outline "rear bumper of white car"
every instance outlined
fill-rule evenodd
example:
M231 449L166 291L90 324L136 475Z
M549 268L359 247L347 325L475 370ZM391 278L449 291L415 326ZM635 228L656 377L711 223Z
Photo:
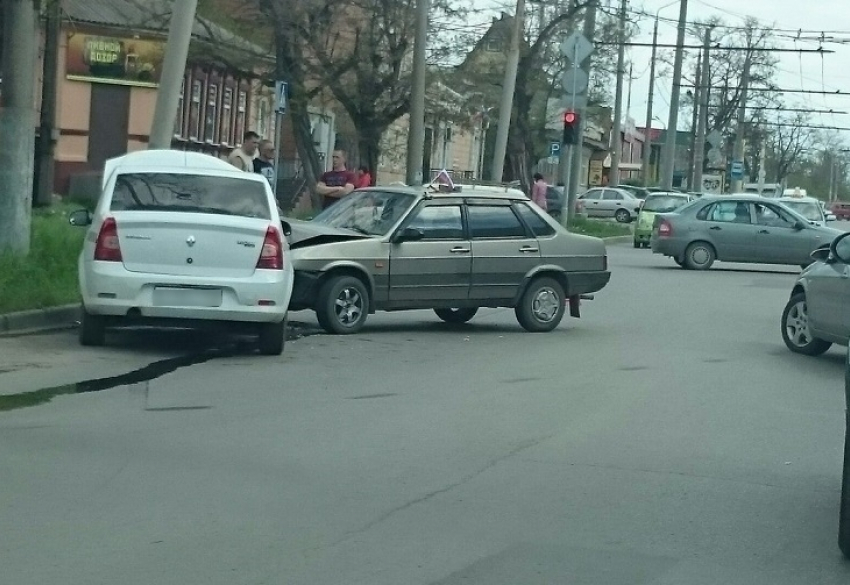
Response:
M130 272L119 262L94 262L83 263L80 267L80 287L86 312L97 315L161 320L250 322L257 323L280 322L285 318L292 292L293 276L291 267L283 270L258 270L249 278L203 278ZM182 296L188 301L181 304Z

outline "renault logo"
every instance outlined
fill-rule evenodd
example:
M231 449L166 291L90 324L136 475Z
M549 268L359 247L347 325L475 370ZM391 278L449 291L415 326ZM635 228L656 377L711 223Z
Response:
M194 236L190 235L187 239L186 242L189 247L193 247L196 242L196 240Z

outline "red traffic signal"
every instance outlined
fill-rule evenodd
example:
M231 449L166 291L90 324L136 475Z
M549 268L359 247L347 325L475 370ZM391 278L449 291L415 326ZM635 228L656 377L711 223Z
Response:
M567 145L571 145L579 143L579 116L575 111L569 110L564 113L563 118L564 123L563 128L563 144Z

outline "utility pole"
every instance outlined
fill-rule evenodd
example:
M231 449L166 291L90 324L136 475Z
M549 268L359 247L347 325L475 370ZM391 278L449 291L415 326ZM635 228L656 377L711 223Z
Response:
M746 121L746 107L748 91L751 61L751 55L748 53L745 59L744 68L742 75L742 87L736 127L736 134L733 153L733 163L743 161L745 145L744 138L744 133ZM732 193L738 193L743 192L743 177L732 179Z
M582 172L587 176L587 170L584 166L583 152L584 148L583 141L588 115L588 106L577 108L579 114L578 137L577 144L572 149L572 163L569 184L565 185L568 207L568 215L571 220L575 215L575 203L578 192L579 183ZM594 40L598 2L593 0L587 4L583 29L583 34L592 44ZM582 68L589 76L593 57L592 53L585 61Z
M59 41L61 33L61 0L49 0L46 4L45 35L39 134L36 185L34 191L34 206L39 207L49 206L52 202L55 164L54 159L56 140L57 85Z
M687 0L680 0L680 10L677 35L676 49L672 79L671 97L666 140L662 160L662 186L666 189L672 189L675 166L678 117L678 113L684 52L684 43L687 20Z
M423 170L425 132L426 52L429 7L430 0L416 0L416 21L413 60L413 78L406 169L406 184L411 185L424 185ZM482 151L484 143L484 138L482 132Z
M0 110L0 251L8 251L24 255L29 252L34 165L34 137L36 125L36 114L34 106L35 93L36 41L38 37L36 10L34 0L4 0L2 4L3 16L3 92Z
M692 97L693 106L692 109L692 118L690 128L690 139L689 158L687 180L687 185L689 190L693 191L695 175L695 170L697 131L699 111L700 97L702 94L702 89L696 81ZM701 58L697 60L696 74L695 79L700 81L701 77L702 63Z
M622 149L622 128L621 124L622 112L623 87L625 49L625 25L627 5L627 0L621 0L620 15L618 21L618 52L616 74L616 82L614 115L611 140L611 164L609 172L609 185L615 187L619 185L620 171L619 172Z
M653 119L653 108L655 73L655 68L657 49L659 19L657 14L656 17L653 32L652 50L649 77L649 89L647 103L647 109L645 125L645 135L642 156L642 182L645 187L650 185L651 138L652 134L651 126Z
M179 92L185 74L186 64L197 5L197 0L180 0L172 3L172 12L160 84L158 91L149 143L150 149L167 149L171 146L179 100Z
M693 185L692 190L702 191L704 165L706 136L708 117L710 66L710 44L712 27L708 27L705 32L699 88L699 113L694 151L694 162Z
M517 0L516 10L505 71L499 112L499 116L492 167L492 180L498 182L502 180L513 106L513 102L520 51L520 45L524 30L523 23L525 7L525 0Z

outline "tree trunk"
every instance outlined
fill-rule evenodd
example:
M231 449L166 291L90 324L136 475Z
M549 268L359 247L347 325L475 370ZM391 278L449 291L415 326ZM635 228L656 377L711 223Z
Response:
M355 121L355 128L357 132L357 143L359 164L355 164L352 160L352 169L361 166L365 166L371 174L374 183L377 175L377 169L381 152L381 146L380 142L388 124L377 122L368 118L361 117Z

